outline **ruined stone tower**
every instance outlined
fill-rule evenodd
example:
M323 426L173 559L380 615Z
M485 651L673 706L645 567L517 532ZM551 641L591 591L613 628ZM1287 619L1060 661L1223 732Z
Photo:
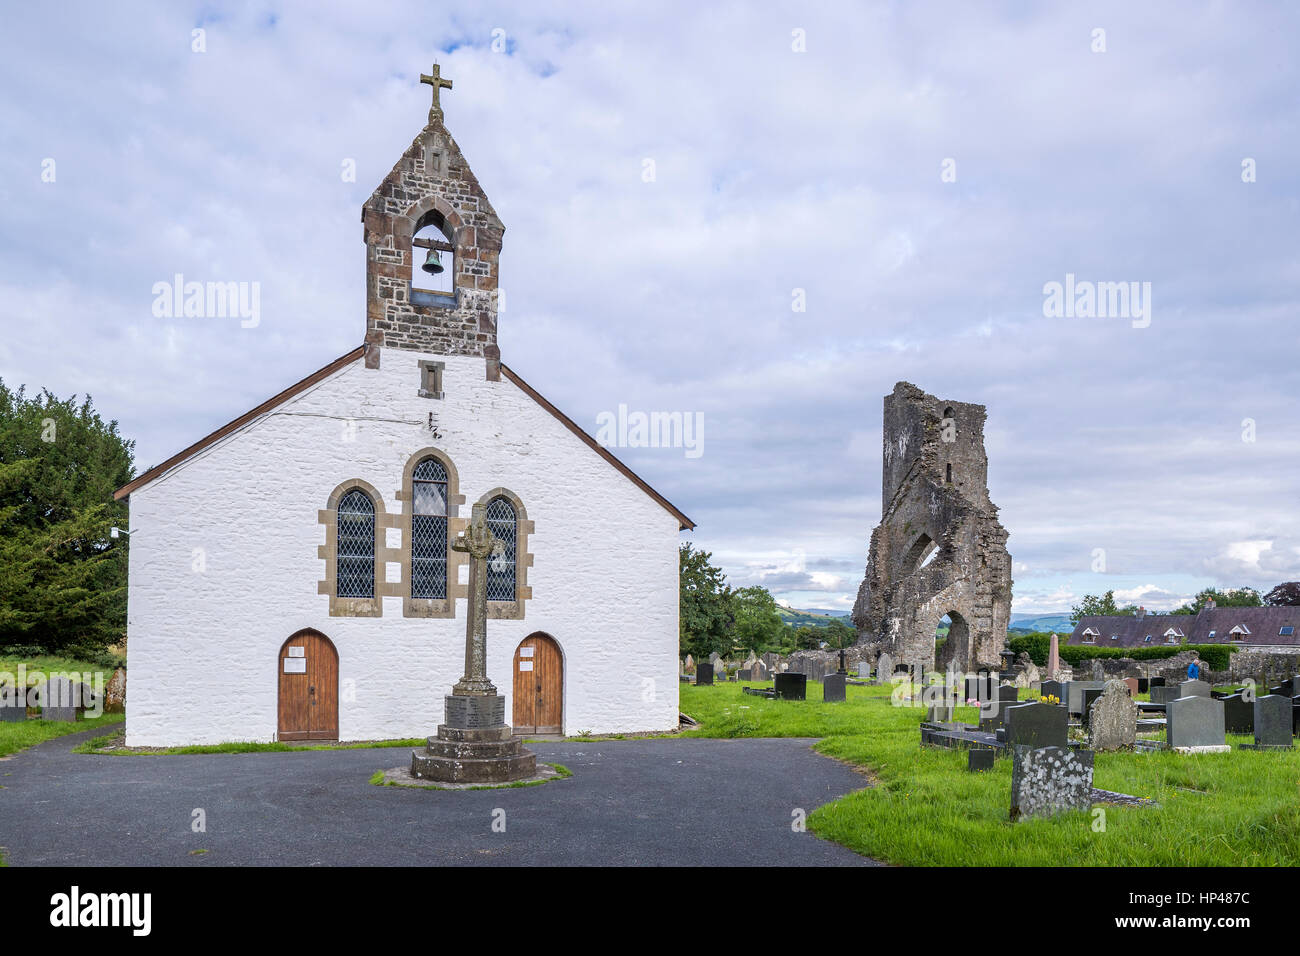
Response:
M961 669L999 666L1010 614L1012 561L1005 545L1009 534L1001 525L987 491L987 460L982 433L987 410L981 405L941 400L901 381L884 399L882 521L872 534L867 569L852 614L861 644L877 652L887 652L897 661L942 670L950 661ZM936 655L936 628L946 614L952 621L949 636Z
M426 125L363 207L362 219L366 249L367 304L366 367L378 367L382 348L395 348L435 354L484 356L489 380L499 380L500 351L497 344L498 270L504 227L444 122L437 92L451 86L435 66L432 74L421 78L433 87L433 104ZM451 257L452 291L436 292L412 288L413 268L429 248Z

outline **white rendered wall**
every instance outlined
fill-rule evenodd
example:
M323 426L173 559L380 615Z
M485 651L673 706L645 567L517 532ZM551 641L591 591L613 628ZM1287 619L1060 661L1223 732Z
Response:
M430 736L442 718L443 697L463 672L466 601L457 601L455 619L404 618L401 598L384 598L382 618L329 617L327 596L316 592L326 564L317 554L325 533L317 514L339 483L357 477L378 488L388 513L402 510L396 496L409 456L430 445L446 452L460 473L461 516L486 492L501 485L518 495L535 526L525 619L488 621L488 675L502 694L511 697L513 653L520 640L539 630L555 638L564 657L564 733L670 730L678 721L678 521L505 377L488 383L482 357L437 356L387 349L375 371L358 360L130 495L128 746L156 746L274 740L277 731L278 651L291 633L310 626L331 638L339 652L341 740ZM445 361L444 400L418 398L420 358ZM432 410L443 438L434 441L425 425ZM356 421L353 441L343 439L348 418Z

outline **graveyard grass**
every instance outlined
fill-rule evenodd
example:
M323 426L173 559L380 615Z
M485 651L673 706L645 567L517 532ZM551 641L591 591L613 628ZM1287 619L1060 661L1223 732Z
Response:
M809 681L807 702L777 701L742 694L741 683L703 687L681 685L681 709L702 724L682 737L819 737L817 752L867 769L871 785L815 810L807 817L810 831L875 859L902 865L1009 866L1023 865L1188 866L1300 865L1300 751L1188 755L1171 754L1097 753L1094 787L1157 800L1159 807L1105 806L1104 831L1094 813L1076 812L1049 819L1009 823L1011 760L1000 756L989 773L968 773L966 751L919 746L919 727L924 708L890 706L891 687L849 687L846 703L823 704L819 683ZM956 718L974 723L976 708L961 708ZM1250 743L1250 738L1229 736L1229 744Z
M118 712L104 714L97 718L79 719L74 722L50 722L30 719L16 723L0 723L0 757L7 756L56 737L95 729L122 722L125 714Z

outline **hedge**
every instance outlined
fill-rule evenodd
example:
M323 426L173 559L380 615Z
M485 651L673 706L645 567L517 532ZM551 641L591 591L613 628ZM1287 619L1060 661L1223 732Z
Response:
M1211 670L1226 670L1229 666L1230 655L1237 650L1236 646L1220 644L1188 644L1147 646L1131 648L1116 648L1100 646L1062 645L1058 648L1061 660L1073 666L1084 660L1130 658L1136 660L1155 660L1166 659L1185 651L1196 651ZM1045 667L1050 649L1050 634L1035 634L1015 636L1007 641L1007 647L1016 653L1027 652L1036 665Z

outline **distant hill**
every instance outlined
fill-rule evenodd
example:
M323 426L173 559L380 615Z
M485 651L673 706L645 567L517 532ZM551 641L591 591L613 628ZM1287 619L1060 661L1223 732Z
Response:
M815 626L827 626L832 619L845 619L849 612L818 609L812 609L804 610L788 608L778 605L777 612L782 621L795 627L808 625Z
M1066 611L1039 615L1022 614L1012 615L1008 630L1023 632L1055 632L1063 636L1070 633L1073 629L1070 614Z

